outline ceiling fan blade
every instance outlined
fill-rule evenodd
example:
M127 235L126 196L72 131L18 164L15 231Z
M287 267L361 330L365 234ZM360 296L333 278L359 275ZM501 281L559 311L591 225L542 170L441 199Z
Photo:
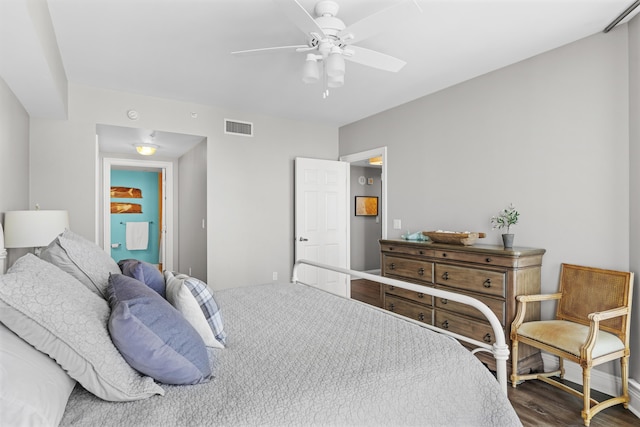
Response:
M345 59L357 63L367 66L391 72L399 72L406 64L406 62L399 59L379 52L364 48L355 46L349 46L349 50L353 51L353 56L345 56Z
M283 11L294 24L307 35L313 33L324 34L323 30L318 25L314 19L300 4L297 0L273 0Z
M414 0L405 0L397 4L389 7L362 19L348 26L337 35L349 44L356 43L388 29L390 23L395 24L401 23L416 13L422 13L422 10Z
M287 51L292 50L303 49L303 48L307 49L310 47L307 45L292 45L290 46L284 46L264 48L253 49L237 51L231 52L232 55L236 55L238 56L254 54L267 53L282 51Z

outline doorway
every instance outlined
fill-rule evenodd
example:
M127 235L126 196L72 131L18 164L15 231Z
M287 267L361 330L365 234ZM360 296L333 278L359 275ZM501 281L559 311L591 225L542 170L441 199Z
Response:
M351 169L348 189L349 193L348 197L352 204L348 214L348 248L350 269L376 274L380 274L380 256L378 240L387 238L387 166L388 162L387 147L380 147L362 152L341 156L340 160L350 163ZM350 297L378 307L382 307L381 287L379 283L361 279L350 279L348 286ZM355 215L355 196L369 196L378 197L378 213L375 217Z
M341 156L340 161L348 162L355 172L351 174L358 182L350 182L348 186L349 196L352 206L348 213L348 252L350 256L349 268L360 271L366 271L374 274L380 270L378 239L387 239L387 166L388 162L387 147L381 147L362 152ZM354 210L355 196L363 196L374 195L378 197L378 215L374 217L359 217L365 221L360 221L359 228L354 227L356 218ZM375 233L375 239L370 235ZM360 254L354 256L354 252ZM362 256L366 252L368 256Z
M112 173L118 171L141 172L148 172L156 174L161 180L158 193L162 195L158 201L158 224L150 224L153 228L157 227L158 233L157 242L158 246L157 263L165 270L173 270L173 241L174 237L173 224L173 201L174 194L173 183L173 163L169 162L110 158L103 158L103 165L103 246L105 251L115 259L119 257L119 253L123 251L123 241L112 241L113 227L126 226L124 221L112 220L112 211L111 207L112 199L111 187Z

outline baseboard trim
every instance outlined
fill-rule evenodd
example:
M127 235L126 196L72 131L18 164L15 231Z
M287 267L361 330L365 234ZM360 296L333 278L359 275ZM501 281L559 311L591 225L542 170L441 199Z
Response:
M594 369L591 372L591 384L593 389L609 395L616 395L620 393L621 387L621 382L620 377ZM640 383L633 379L629 379L629 392L630 398L629 409L635 416L640 418ZM578 384L582 384L582 370L579 365L565 360L564 366L565 370L565 379ZM542 357L545 368L545 371L553 371L559 367L558 359L554 356L546 353L542 353Z
M630 398L629 409L636 417L640 418L640 383L632 379L629 379L629 392Z

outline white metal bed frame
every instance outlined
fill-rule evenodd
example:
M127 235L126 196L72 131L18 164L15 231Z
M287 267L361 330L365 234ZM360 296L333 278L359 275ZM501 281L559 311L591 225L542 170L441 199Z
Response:
M409 318L383 309L383 312L400 317L424 327L471 344L477 347L472 352L484 351L491 352L496 361L496 369L497 379L504 394L507 395L507 381L506 364L509 357L509 351L502 326L499 320L489 307L475 298L439 289L422 286L386 277L328 265L307 260L299 259L294 263L291 281L295 283L305 283L298 281L297 271L301 264L305 264L311 266L394 286L437 297L444 298L471 306L480 311L488 320L493 330L496 339L493 345L478 341L468 337L454 333L438 327L414 320Z

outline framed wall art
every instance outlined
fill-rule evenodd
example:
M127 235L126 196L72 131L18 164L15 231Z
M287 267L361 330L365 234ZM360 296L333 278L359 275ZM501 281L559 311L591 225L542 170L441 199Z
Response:
M378 197L370 196L355 196L355 216L378 216Z

